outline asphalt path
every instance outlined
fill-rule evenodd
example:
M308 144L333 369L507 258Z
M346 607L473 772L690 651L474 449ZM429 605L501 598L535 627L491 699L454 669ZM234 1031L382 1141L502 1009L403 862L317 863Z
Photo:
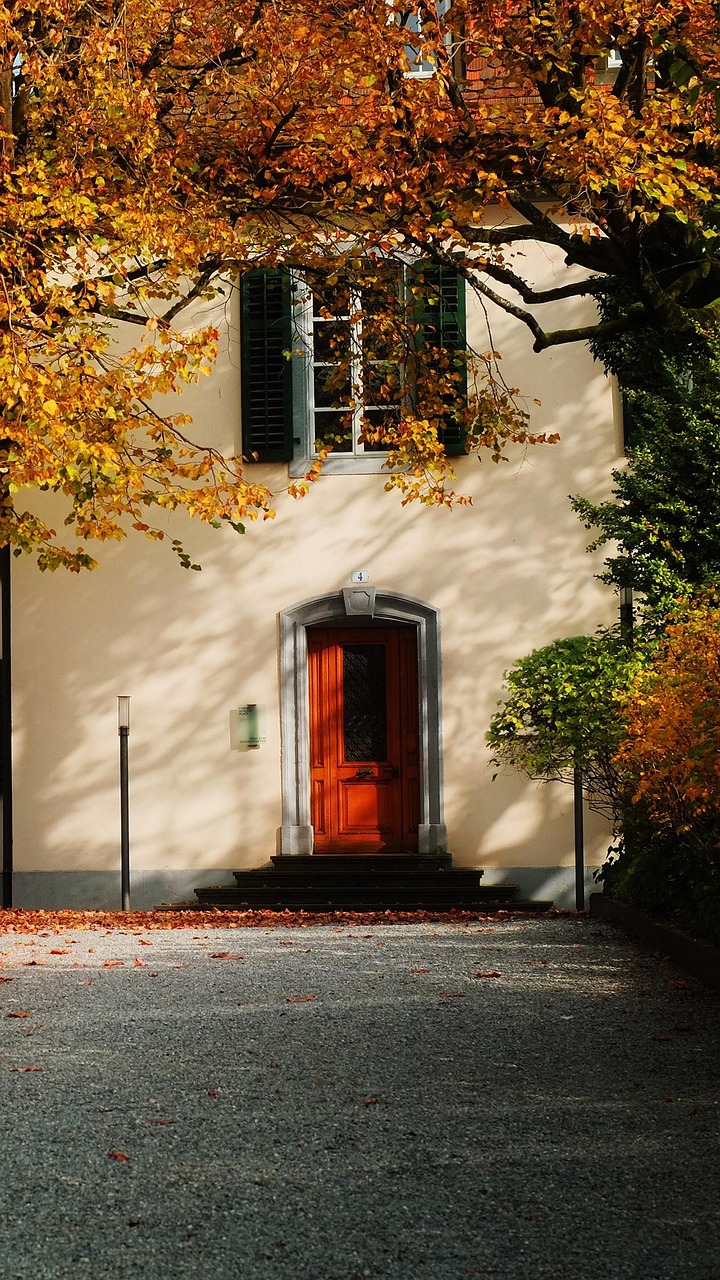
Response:
M3 1280L176 1280L466 1280L716 1280L720 1272L720 1000L605 923L567 918L250 930L86 931L0 936L0 1103L4 1123L0 1154L0 1274Z

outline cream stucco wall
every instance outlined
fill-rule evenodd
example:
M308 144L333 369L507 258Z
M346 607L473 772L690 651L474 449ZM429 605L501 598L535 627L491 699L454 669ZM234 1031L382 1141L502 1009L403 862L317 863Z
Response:
M281 814L277 618L280 609L348 585L352 569L368 569L372 585L425 600L441 612L445 801L450 850L457 865L484 865L488 879L512 878L519 869L526 891L561 896L572 883L573 835L569 788L529 784L512 775L492 781L483 739L507 666L534 646L614 620L616 601L593 577L599 563L585 553L587 536L569 507L568 494L604 495L619 451L610 384L584 348L569 346L535 356L525 333L496 317L493 331L508 381L543 403L532 410L535 428L561 432L562 444L513 452L508 463L459 459L459 489L473 496L473 506L450 511L403 507L378 476L326 476L298 503L278 493L278 520L250 526L244 537L194 526L180 517L168 518L168 530L179 530L203 573L183 572L168 549L133 534L122 544L99 548L100 570L79 576L38 574L28 561L13 563L15 836L18 901L23 905L115 905L119 841L116 694L131 694L131 844L137 906L226 878L230 869L263 864L273 852ZM185 397L200 433L231 449L239 421L238 337L231 322L214 376ZM230 750L229 712L247 701L267 707L267 742L256 752ZM601 862L609 835L601 822L589 820L589 860ZM277 490L287 484L286 470L268 467L256 469ZM550 279L558 267L543 253L543 268Z

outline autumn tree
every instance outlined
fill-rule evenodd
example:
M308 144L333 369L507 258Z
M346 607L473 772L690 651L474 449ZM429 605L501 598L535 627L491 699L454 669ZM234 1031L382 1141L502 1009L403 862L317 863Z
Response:
M636 675L619 704L626 730L613 761L627 789L624 836L619 858L606 869L609 891L651 908L719 941L720 931L720 611L711 596L701 594L669 621L663 641L653 658Z
M180 507L209 523L232 523L272 512L272 496L254 481L251 465L196 445L185 416L161 411L162 397L210 368L217 334L193 328L192 305L234 287L242 273L261 264L322 275L335 285L384 297L376 312L382 443L396 467L387 482L427 501L451 501L442 431L450 415L472 447L500 454L508 440L533 440L521 403L503 382L490 334L486 351L450 350L426 322L436 283L417 263L457 271L484 306L499 307L531 333L536 350L644 324L672 332L716 324L720 286L716 225L720 21L711 0L573 0L453 0L453 4L392 1L210 0L10 0L0 7L2 163L0 182L0 382L3 419L1 541L37 553L41 566L91 564L89 554L57 537L26 493L39 489L65 495L68 528L81 539L122 536L127 524L158 537L157 510ZM543 306L607 296L622 288L629 300L621 315L556 324L542 321ZM573 271L550 289L525 274L524 245L542 241ZM393 261L416 272L402 298L380 278ZM129 351L114 342L118 323L133 327L139 339ZM394 374L401 362L413 372L414 396L406 395Z

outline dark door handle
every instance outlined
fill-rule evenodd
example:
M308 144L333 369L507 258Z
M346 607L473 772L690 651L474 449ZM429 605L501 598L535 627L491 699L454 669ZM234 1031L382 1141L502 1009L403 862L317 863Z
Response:
M365 768L356 770L356 777L370 777L374 776L374 772L372 768Z

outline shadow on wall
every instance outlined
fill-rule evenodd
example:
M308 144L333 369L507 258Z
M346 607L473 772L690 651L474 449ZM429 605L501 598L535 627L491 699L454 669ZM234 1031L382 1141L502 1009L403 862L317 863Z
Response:
M616 457L609 438L589 449L580 427L598 420L598 397L608 391L601 371L590 363L580 398L542 426L563 432L561 446L531 448L498 467L473 459L461 460L458 489L472 492L475 506L454 510L401 509L397 497L383 493L382 477L324 477L301 503L278 499L279 520L250 530L245 538L210 532L176 517L167 526L205 566L201 574L182 572L167 548L149 546L140 538L100 550L101 570L76 578L39 576L27 562L16 567L16 795L18 868L105 872L118 865L117 693L131 694L131 847L137 872L221 868L261 865L272 852L280 815L276 616L280 609L348 585L351 569L368 568L372 584L430 601L442 615L446 781L452 853L463 863L484 856L529 864L541 836L544 850L554 846L566 810L548 796L534 796L530 821L514 808L523 783L495 792L485 762L484 734L501 690L503 670L533 647L611 619L612 598L591 579L599 561L585 555L586 534L568 506L568 492L596 493ZM229 710L245 702L262 702L268 707L267 744L257 752L240 755L229 751ZM504 804L516 828L486 839ZM564 378L563 354L553 356L553 377ZM275 484L287 483L278 467L266 473Z
M242 850L244 822L236 783L242 765L246 776L258 762L230 751L229 711L243 701L262 701L268 693L257 685L256 676L275 647L275 618L263 630L246 625L249 599L232 580L223 585L214 573L183 573L165 550L133 544L109 549L98 573L71 579L31 577L33 570L26 565L22 596L22 634L49 637L44 647L17 640L15 714L17 729L15 754L17 827L26 839L17 849L17 865L88 871L113 866L117 860L118 778L117 693L129 693L132 698L130 749L132 854L138 866L172 863L179 845L194 848L194 866L216 866ZM277 796L250 776L254 816L263 811L265 825L276 817Z

